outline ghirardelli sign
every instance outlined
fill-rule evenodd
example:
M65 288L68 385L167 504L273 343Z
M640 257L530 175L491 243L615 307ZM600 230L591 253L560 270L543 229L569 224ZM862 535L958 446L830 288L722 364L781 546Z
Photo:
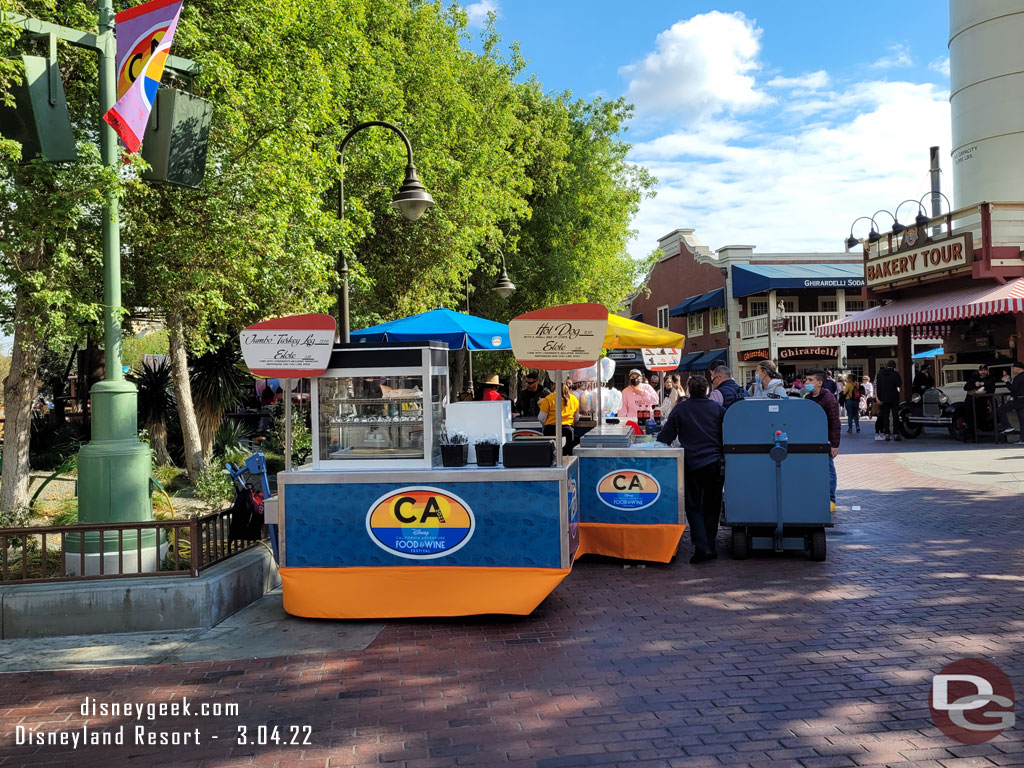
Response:
M509 334L516 359L525 366L548 370L567 370L592 365L600 357L608 322L608 310L603 305L592 303L559 306L538 310L514 318L509 324Z
M877 290L917 281L922 279L960 271L970 267L973 259L973 242L970 232L942 240L929 242L921 247L888 253L884 255L867 255L865 261L865 274L868 287Z
M317 376L325 371L330 361L336 324L334 318L325 314L306 314L273 319L254 324L240 333L240 345L245 363L251 372L259 377L299 378Z

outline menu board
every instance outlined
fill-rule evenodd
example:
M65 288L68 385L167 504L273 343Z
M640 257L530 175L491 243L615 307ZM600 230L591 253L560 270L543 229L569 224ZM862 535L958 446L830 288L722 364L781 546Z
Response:
M267 320L248 327L240 333L240 343L244 361L251 372L260 377L296 378L319 376L327 369L333 347L336 324L334 318L325 314L305 314Z
M681 349L671 348L646 348L641 350L644 365L647 370L654 371L673 371L677 369L679 365L681 357Z
M509 332L513 350L517 360L524 366L547 370L569 370L594 364L600 357L607 328L608 310L602 305L594 303L586 303L559 306L538 310L518 316L509 322Z

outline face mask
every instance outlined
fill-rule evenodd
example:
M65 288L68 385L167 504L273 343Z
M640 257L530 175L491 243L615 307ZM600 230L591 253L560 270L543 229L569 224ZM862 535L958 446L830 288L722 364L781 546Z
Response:
M637 386L641 383L639 379L631 379L629 383L633 386Z

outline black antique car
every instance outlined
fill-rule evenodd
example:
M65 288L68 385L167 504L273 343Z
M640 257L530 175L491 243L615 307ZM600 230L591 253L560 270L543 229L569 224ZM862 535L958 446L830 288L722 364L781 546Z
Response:
M913 395L911 400L900 404L897 414L900 431L903 437L912 439L918 437L925 427L935 427L948 429L951 437L963 441L969 437L971 420L964 403L951 403L948 396L939 388L930 388L922 393Z

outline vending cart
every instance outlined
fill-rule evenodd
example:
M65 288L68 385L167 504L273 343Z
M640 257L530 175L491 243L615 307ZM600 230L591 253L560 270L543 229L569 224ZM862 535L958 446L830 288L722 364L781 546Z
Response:
M313 451L311 464L279 474L275 512L280 534L280 567L285 611L296 616L328 618L375 618L449 616L495 613L530 614L570 571L578 542L578 461L548 467L443 467L439 458L449 392L446 344L434 342L360 344L335 344L327 370L311 380Z

